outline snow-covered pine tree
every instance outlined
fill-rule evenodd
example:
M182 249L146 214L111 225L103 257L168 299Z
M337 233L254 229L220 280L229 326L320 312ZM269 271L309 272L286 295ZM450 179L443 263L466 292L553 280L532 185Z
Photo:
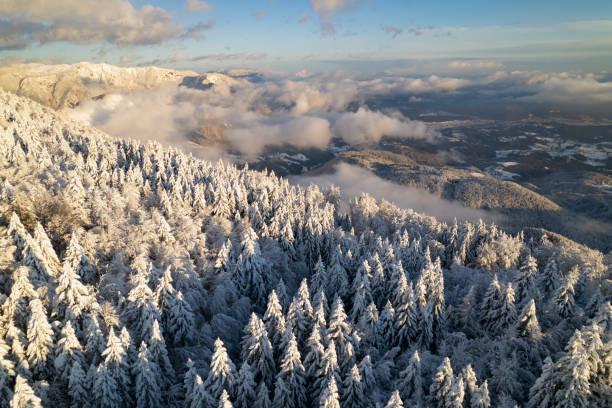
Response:
M174 345L180 346L190 341L194 336L193 330L194 328L194 314L189 302L185 300L181 291L177 291L175 296L171 296L169 304L169 318L167 322L168 332L170 335L171 340Z
M451 390L453 382L453 372L451 366L450 359L446 356L438 368L430 387L430 400L433 405L439 408L446 408L446 399Z
M304 406L306 401L306 388L305 390L306 375L298 349L296 340L292 333L289 342L281 361L280 366L280 370L276 378L276 384L274 394L273 407L278 408L298 408Z
M273 351L265 326L261 319L253 312L249 321L244 330L244 334L242 338L242 350L241 355L242 361L249 363L251 366L257 382L262 380L269 384L273 384L275 373L275 363Z
M215 400L219 399L223 390L229 390L233 393L235 388L236 378L235 367L229 356L223 343L220 339L216 339L214 345L215 348L211 359L210 370L208 375L204 383L204 387L208 394Z
M400 392L401 397L405 401L412 401L416 406L422 403L422 389L421 366L421 360L418 351L415 351L412 355L405 369L400 371L396 387Z
M471 395L470 406L472 408L490 408L491 402L488 389L488 384L486 379L474 392L472 396Z
M157 381L160 376L160 370L152 360L149 351L145 342L142 342L133 368L134 386L134 391L137 408L155 408L163 406L160 386Z
M85 406L90 402L91 396L89 388L88 390L87 378L86 374L78 360L74 362L70 370L70 376L68 382L68 394L71 400L71 408L77 408Z
M517 322L516 335L521 338L525 339L533 344L541 340L542 334L536 313L535 301L531 298L528 303L526 303Z
M70 377L70 371L74 363L78 363L81 367L85 362L85 358L83 353L83 349L77 337L69 319L62 328L60 337L55 348L55 355L54 364L56 375L63 381L68 382Z
M272 345L276 358L280 357L281 353L280 346L285 326L285 319L283 313L282 308L275 290L272 290L269 295L266 310L263 318L264 324L268 334L268 337Z
M256 399L256 384L251 367L247 362L243 362L238 373L236 381L236 391L235 408L250 408Z
M293 299L289 307L286 317L286 323L292 327L299 345L303 345L309 336L312 325L313 313L311 302L306 279L303 279L298 290Z
M320 395L319 404L319 408L340 408L339 398L337 386L336 379L332 376L325 382L324 387L319 395Z
M14 391L12 399L10 404L10 408L42 408L41 399L35 394L33 388L28 384L27 380L18 374L16 378Z
M27 333L28 344L26 352L32 370L42 376L47 375L47 368L48 358L53 346L53 330L47 319L46 313L42 302L37 298L32 298L29 303L31 314L28 322Z
M385 408L403 408L404 406L398 390L395 390L392 394L385 406Z
M359 370L358 366L354 364L344 379L341 389L341 408L364 408L366 405L366 398L364 394L364 387Z
M517 302L522 304L523 300L537 297L537 284L536 280L538 271L538 267L536 259L532 256L528 255L521 266L515 278L514 283L516 290L516 298Z

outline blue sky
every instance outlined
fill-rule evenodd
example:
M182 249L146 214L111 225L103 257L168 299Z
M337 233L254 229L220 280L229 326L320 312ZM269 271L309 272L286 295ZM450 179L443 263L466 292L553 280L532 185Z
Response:
M608 0L561 1L419 0L288 0L191 1L189 8L186 0L176 1L129 0L107 0L102 10L97 0L7 0L0 5L0 58L45 59L59 57L68 62L84 60L102 61L120 65L154 64L167 67L203 70L250 67L279 71L352 69L359 70L404 69L418 61L444 59L476 59L500 61L508 67L550 70L603 71L612 65L612 2ZM201 30L189 31L200 23Z

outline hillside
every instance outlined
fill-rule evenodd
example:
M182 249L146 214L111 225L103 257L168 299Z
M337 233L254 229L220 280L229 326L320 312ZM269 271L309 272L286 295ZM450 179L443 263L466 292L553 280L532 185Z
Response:
M0 362L0 406L12 406L177 407L383 407L422 406L459 407L566 406L605 406L612 395L612 292L610 263L600 252L554 236L509 235L496 226L482 223L447 224L364 194L342 206L336 189L300 188L272 174L199 160L178 150L114 138L26 98L0 91Z

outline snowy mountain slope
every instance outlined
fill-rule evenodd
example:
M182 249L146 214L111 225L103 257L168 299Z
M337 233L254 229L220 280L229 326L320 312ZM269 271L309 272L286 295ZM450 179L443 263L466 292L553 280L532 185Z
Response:
M25 98L0 91L0 267L0 406L91 406L100 407L163 406L308 407L372 407L431 406L451 407L528 406L605 406L611 397L612 315L609 267L600 253L568 241L524 240L521 234L510 236L493 225L473 224L449 225L364 195L342 210L336 190L302 189L272 175L203 161L162 146L115 139Z
M194 72L163 69L151 66L134 68L123 68L107 64L97 64L86 62L71 65L64 64L58 65L30 64L23 64L4 67L0 67L0 88L10 92L29 97L47 106L57 109L76 106L81 101L113 91L122 92L155 88L163 84L172 83L179 84L185 77L198 75Z

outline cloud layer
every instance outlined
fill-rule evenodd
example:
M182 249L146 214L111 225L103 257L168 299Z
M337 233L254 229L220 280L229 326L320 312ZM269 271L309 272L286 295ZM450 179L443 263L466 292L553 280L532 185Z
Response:
M325 187L333 185L339 187L342 191L346 200L360 195L363 191L378 199L384 199L394 203L401 208L409 208L421 213L436 217L441 220L450 222L454 219L476 221L480 219L491 220L498 217L498 215L481 210L465 207L458 203L445 200L424 190L397 184L381 178L366 169L345 163L340 163L335 166L334 173L316 176L300 176L292 178L297 184L306 185L312 183Z

